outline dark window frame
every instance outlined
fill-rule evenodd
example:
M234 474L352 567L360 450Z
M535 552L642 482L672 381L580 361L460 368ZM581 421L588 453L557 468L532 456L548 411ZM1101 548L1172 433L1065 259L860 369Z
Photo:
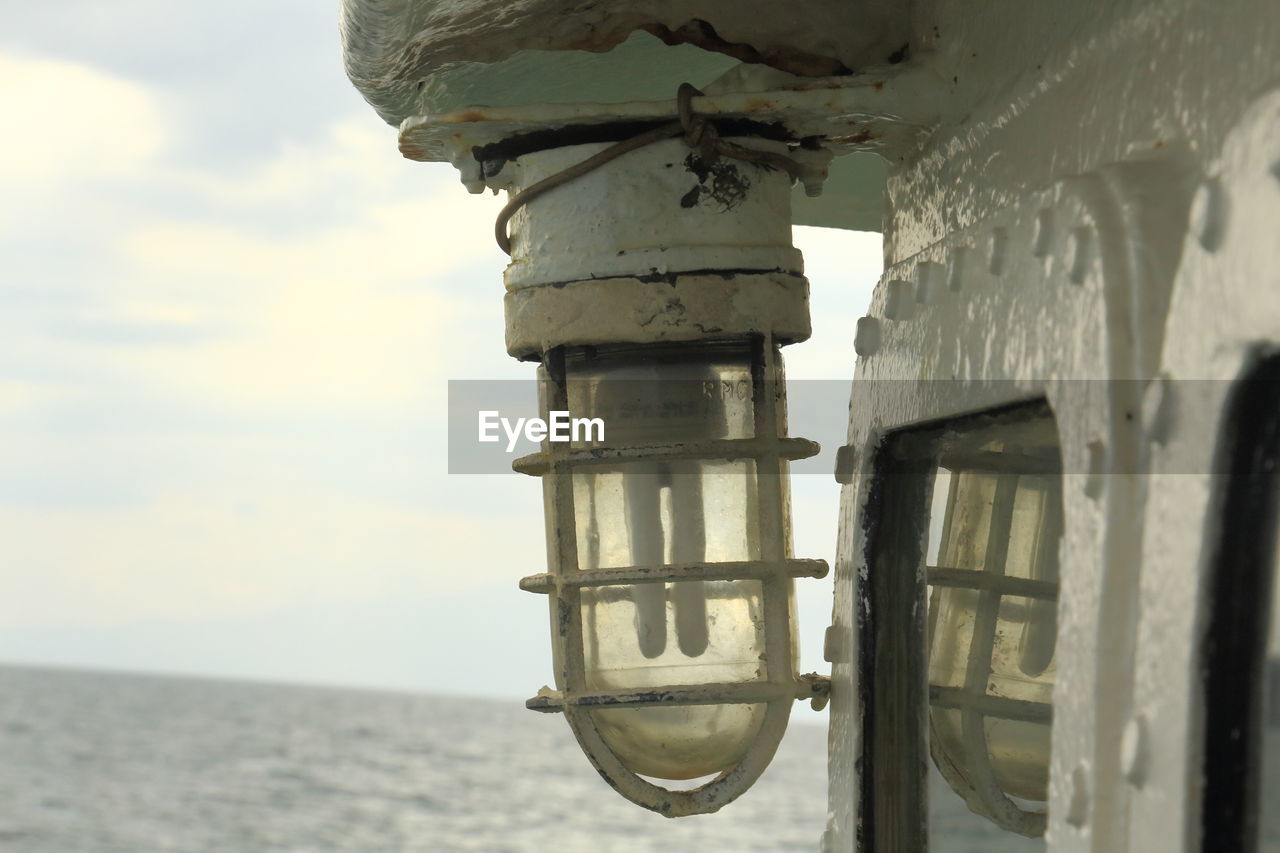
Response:
M1200 794L1200 849L1206 853L1252 853L1259 845L1264 672L1275 571L1280 494L1280 351L1262 351L1233 387L1216 454L1216 494L1209 518L1206 544L1209 554L1204 619L1198 659L1203 694L1202 787Z
M868 853L921 853L928 849L929 690L927 680L927 548L933 480L946 436L1053 415L1046 400L1038 399L905 427L887 434L875 451L863 518L866 572L857 576L855 593L856 623L859 641L857 665L862 737L859 760L858 850Z

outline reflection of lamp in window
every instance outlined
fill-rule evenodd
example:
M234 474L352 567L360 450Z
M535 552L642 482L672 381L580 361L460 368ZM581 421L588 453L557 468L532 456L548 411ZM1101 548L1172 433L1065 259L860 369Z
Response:
M1062 529L1061 465L1054 425L1048 418L972 432L945 446L935 484L935 508L945 501L940 531L936 527L936 565L930 566L929 665L932 752L942 774L973 810L1012 830L1035 836L1044 832L1048 777L1058 582L1058 547Z

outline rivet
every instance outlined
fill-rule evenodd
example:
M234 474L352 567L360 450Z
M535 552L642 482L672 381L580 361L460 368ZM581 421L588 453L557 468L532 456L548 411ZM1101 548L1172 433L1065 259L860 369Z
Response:
M1215 252L1221 245L1225 230L1227 214L1225 196L1218 179L1211 178L1202 182L1197 189L1192 201L1190 215L1190 228L1205 251Z
M1166 443L1172 432L1175 419L1173 385L1167 376L1161 375L1152 380L1144 391L1143 402L1143 423L1148 440L1162 445Z
M942 269L938 264L930 262L922 262L917 265L916 272L916 290L915 299L918 304L926 305L933 301L937 294L942 276Z
M1070 794L1066 817L1067 822L1071 825L1078 828L1083 827L1088 819L1090 795L1088 788L1088 774L1086 765L1082 763L1074 769L1070 778Z
M950 259L950 269L948 279L948 289L953 292L959 292L962 288L966 261L969 251L967 247L957 247L952 251Z
M1099 439L1088 443L1088 472L1085 484L1085 494L1092 499L1097 499L1103 493L1105 467L1107 463L1106 445Z
M1146 782L1149 759L1149 753L1147 739L1147 724L1144 716L1138 714L1128 722L1122 735L1120 750L1122 772L1129 783L1138 788L1142 787Z
M842 445L836 450L835 475L836 482L843 485L848 485L853 482L856 469L857 455L855 448L850 445Z
M889 281L886 287L885 316L893 320L902 320L909 319L912 313L914 298L914 288L911 282L902 280Z
M989 260L988 270L993 275L1001 275L1004 271L1008 240L1008 230L1002 227L992 228L990 237Z
M880 347L880 323L876 317L864 316L857 321L854 342L855 353L860 357L871 357Z
M840 662L842 646L841 639L841 633L835 625L827 626L824 634L823 655L823 659L829 663L836 663Z
M1035 221L1032 245L1032 252L1035 257L1042 258L1048 255L1052 241L1053 212L1050 208L1040 209Z
M1067 268L1069 280L1074 284L1082 284L1086 278L1092 264L1094 239L1092 229L1087 226L1081 226L1072 230L1069 238Z

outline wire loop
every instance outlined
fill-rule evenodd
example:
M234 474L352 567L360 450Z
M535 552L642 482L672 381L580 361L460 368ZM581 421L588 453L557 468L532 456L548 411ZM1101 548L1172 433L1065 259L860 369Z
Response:
M510 220L518 210L536 198L625 154L661 140L682 136L686 145L703 159L713 163L724 157L787 173L793 181L802 179L803 169L795 160L781 153L752 149L722 139L712 121L707 116L693 112L692 98L704 94L691 84L682 83L677 92L676 102L678 119L657 126L634 137L619 142L572 166L533 184L514 195L500 211L495 222L495 238L499 247L510 257L512 249L508 226Z

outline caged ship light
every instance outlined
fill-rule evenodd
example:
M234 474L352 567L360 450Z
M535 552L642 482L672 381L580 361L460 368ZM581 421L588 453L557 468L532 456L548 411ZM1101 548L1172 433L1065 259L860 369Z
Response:
M596 769L625 797L670 817L714 811L743 792L770 762L796 698L820 699L826 679L798 676L792 578L827 574L824 561L792 559L786 478L788 460L813 455L816 444L787 436L780 346L808 337L807 288L789 232L789 172L779 162L798 170L783 145L760 140L721 141L689 111L694 90L685 87L678 108L683 118L627 140L566 146L521 154L489 181L510 191L512 200L499 220L499 241L514 256L507 272L507 347L514 357L539 361L540 406L604 421L608 444L544 442L544 451L515 462L516 471L543 477L550 572L522 580L523 589L549 595L557 690L545 690L527 704L536 711L562 711ZM694 790L671 790L646 779L683 780L714 776ZM516 232L505 239L509 212Z
M738 116L687 83L673 88L665 104L607 104L590 118L557 119L554 107L515 108L514 119L481 111L460 127L456 116L405 119L402 146L415 157L450 152L474 187L507 191L510 201L496 220L496 242L512 258L505 275L506 344L513 358L537 362L542 415L560 411L605 423L607 441L543 442L543 451L515 462L515 470L543 478L549 572L524 578L521 588L549 596L555 684L527 702L530 709L563 713L589 759L611 785L630 800L669 817L714 812L746 790L769 764L797 699L825 706L828 679L798 672L793 580L827 575L826 561L792 556L787 463L819 452L815 442L788 436L781 348L809 337L808 284L791 237L792 184L819 193L832 155L822 146ZM671 789L661 782L703 780L692 789ZM367 21L353 6L348 26Z
M605 419L608 443L547 443L517 468L543 478L550 569L521 583L550 600L556 683L528 706L564 713L594 765L624 796L671 817L715 810L743 792L771 758L796 698L831 704L824 853L951 853L972 848L1063 853L1280 853L1280 584L1276 579L1280 487L1280 7L1272 0L1084 0L1077 2L658 0L611 4L562 0L344 0L343 35L348 76L398 135L406 158L453 163L468 190L510 193L495 236L512 258L506 274L507 352L538 364L542 409ZM809 336L808 285L788 231L793 223L883 232L885 269L866 314L847 330L858 357L835 478L842 485L832 618L824 648L831 678L796 673L792 582L827 570L790 552L787 464L817 448L788 434L781 351Z

